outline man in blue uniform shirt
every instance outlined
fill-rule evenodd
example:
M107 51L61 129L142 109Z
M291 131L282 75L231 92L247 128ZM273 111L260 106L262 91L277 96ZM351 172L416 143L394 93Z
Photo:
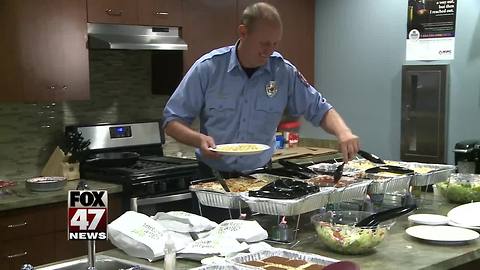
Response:
M285 59L275 50L282 37L282 22L276 9L267 3L257 3L247 7L242 14L242 21L238 28L240 37L235 45L214 50L198 59L187 73L166 105L164 112L164 125L166 133L178 141L197 148L196 155L200 161L217 170L225 172L241 172L250 171L265 165L270 161L274 150L274 134L285 109L293 116L303 116L315 126L319 126L337 137L344 159L352 159L359 149L359 139L351 131L336 111L304 78L294 65ZM240 156L223 156L208 149L218 144L241 143L259 143L271 146L269 150L256 155ZM200 120L200 133L189 127L197 116Z

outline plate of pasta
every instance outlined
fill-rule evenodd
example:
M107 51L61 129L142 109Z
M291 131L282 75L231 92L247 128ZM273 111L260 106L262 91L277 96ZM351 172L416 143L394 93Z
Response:
M209 150L216 152L223 155L251 155L260 153L269 149L271 147L270 146L262 144L246 143L233 143L231 144L220 144L218 145L214 148L209 148Z

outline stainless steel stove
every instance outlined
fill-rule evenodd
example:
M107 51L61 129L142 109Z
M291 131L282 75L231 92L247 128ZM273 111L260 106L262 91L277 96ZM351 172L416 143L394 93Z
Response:
M90 141L89 154L94 155L100 153L131 152L138 153L139 157L129 164L120 166L114 164L106 166L86 161L81 164L81 178L111 182L122 184L124 192L124 208L149 214L154 214L159 211L182 210L191 212L193 205L191 198L192 196L188 188L192 180L196 180L198 164L196 160L164 156L163 145L165 141L163 131L161 127L161 121L150 121L152 122L104 124L77 126L70 126L66 128L66 133L74 131L81 133L83 138Z

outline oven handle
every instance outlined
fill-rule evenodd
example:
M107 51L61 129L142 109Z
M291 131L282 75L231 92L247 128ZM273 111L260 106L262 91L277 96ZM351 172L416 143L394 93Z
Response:
M192 196L190 192L189 193L185 193L172 195L155 197L149 198L132 198L130 199L131 205L130 203L131 209L132 211L136 211L138 210L138 206L147 205L151 205L160 203L164 203L177 201L186 200L192 198Z

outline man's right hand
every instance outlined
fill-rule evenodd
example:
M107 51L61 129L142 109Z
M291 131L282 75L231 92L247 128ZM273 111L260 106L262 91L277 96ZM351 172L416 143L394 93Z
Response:
M213 138L209 136L200 133L199 139L199 143L198 143L200 151L202 155L203 156L212 159L217 159L221 157L221 155L216 152L209 150L209 148L215 148L216 146Z

